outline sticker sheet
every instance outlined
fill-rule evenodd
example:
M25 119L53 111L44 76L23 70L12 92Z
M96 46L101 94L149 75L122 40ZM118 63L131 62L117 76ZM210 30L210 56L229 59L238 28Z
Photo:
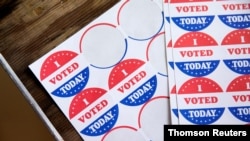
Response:
M75 128L83 139L89 141L94 141L98 140L103 141L123 141L127 140L146 141L152 140L159 141L163 139L163 125L170 124L168 85L168 79L166 61L165 30L164 25L165 20L164 16L162 0L121 0L113 7L92 22L36 61L32 63L29 67L45 89Z
M171 88L177 88L172 91L176 92L177 106L170 109L176 112L179 120L179 124L194 124L198 125L209 124L248 124L250 121L250 103L249 99L250 83L250 57L249 59L250 49L249 47L250 43L250 0L240 0L236 1L228 0L220 0L216 1L212 0L172 0L168 2L165 1L164 8L169 10L169 15L165 15L166 19L170 19L170 24L172 44L172 57L169 55L171 50L167 51L168 67L174 70L175 85L171 84ZM174 80L169 80L170 84Z

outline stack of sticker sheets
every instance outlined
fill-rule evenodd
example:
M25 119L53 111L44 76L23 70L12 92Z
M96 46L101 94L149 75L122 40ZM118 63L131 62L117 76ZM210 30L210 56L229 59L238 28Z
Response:
M110 9L36 61L32 63L29 67L45 89L55 102L83 139L87 141L125 141L129 140L144 141L163 141L163 126L173 124L193 124L197 125L226 124L248 124L250 120L250 97L249 93L250 87L250 2L246 0L234 1L192 0L174 0L169 2L161 0L121 0Z
M166 14L165 33L171 33L166 37L167 45L167 57L169 90L172 116L172 124L246 124L250 123L250 43L250 0L236 0L238 1L222 0L217 1L209 0L204 0L200 1L196 0L190 2L183 0L174 0L169 3L164 1L164 10Z

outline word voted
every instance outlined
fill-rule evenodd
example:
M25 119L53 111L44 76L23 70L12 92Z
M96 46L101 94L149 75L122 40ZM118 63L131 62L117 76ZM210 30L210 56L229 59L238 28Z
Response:
M184 100L186 103L187 104L213 104L218 102L218 98L213 96L211 97L196 97L188 98L184 98Z
M74 63L72 64L62 71L59 73L55 75L57 76L55 76L51 79L48 81L51 82L52 84L56 84L59 80L60 81L66 77L70 74L75 70L78 68L79 68L79 64L78 63ZM56 64L57 64L58 68L59 66L59 65L57 61L53 62Z
M191 12L201 12L208 11L208 6L206 5L199 5L195 6L177 6L176 9L179 13L182 12L186 12L184 13Z
M78 120L84 123L86 119L90 119L104 108L108 105L108 101L106 100L102 100L101 102L97 104L92 108L88 111L83 114L79 119L78 117ZM90 103L86 100L88 99L84 99L83 101L85 105L89 105Z
M243 3L241 4L223 4L222 6L224 10L246 10L250 9L250 3Z
M146 76L146 72L144 71L142 71L140 72L125 83L120 87L119 86L118 91L122 92L123 94L125 89L126 90L130 89L133 85L137 84L140 80ZM125 76L129 74L124 70L122 71Z
M231 48L227 49L230 55L239 55L250 54L250 47L246 47L248 48ZM244 43L245 41L245 36L241 36L241 43Z
M232 97L235 102L250 102L250 95L233 95Z
M212 56L213 55L213 51L211 50L195 50L191 51L180 51L181 56L184 57L197 57L208 56Z

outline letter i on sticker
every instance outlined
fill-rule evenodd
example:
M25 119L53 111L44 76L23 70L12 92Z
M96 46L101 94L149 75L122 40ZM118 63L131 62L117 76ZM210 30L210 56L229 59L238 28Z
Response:
M54 61L54 63L58 69L61 65L57 62L59 61Z
M197 39L193 39L193 44L194 46L199 45L197 43Z
M124 75L125 76L129 75L128 74L124 68L122 71L122 72Z
M202 86L201 85L197 85L198 89L198 92L202 92Z
M248 90L250 90L250 82L248 82L246 83L247 89Z

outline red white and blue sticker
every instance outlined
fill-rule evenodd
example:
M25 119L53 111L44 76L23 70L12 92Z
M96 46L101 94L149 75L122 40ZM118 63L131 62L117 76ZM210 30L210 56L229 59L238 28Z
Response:
M85 135L90 136L97 136L102 135L109 131L110 129L114 127L119 116L119 109L117 104L113 105L114 103L105 97L109 96L108 95L107 91L101 88L95 87L91 88L86 88L73 98L69 108L69 118L72 119L76 117L80 123L77 124L83 124L82 129L80 132Z
M110 72L108 84L110 89L116 89L116 97L119 95L123 95L119 102L125 105L130 106L138 106L143 104L149 100L155 93L158 84L157 83L157 78L155 74L151 76L148 75L152 75L144 68L146 62L143 61L138 59L128 59L122 61L115 66Z
M66 50L61 50L63 51L58 51L53 53L46 58L42 64L41 68L40 69L40 77L41 81L45 81L52 85L50 94L54 95L55 96L63 98L64 97L69 97L73 96L77 94L87 85L89 78L89 70L88 66L85 66L85 68L82 68L82 64L81 66L77 61L73 61L80 55L72 51ZM80 69L84 69L82 70L80 72Z

